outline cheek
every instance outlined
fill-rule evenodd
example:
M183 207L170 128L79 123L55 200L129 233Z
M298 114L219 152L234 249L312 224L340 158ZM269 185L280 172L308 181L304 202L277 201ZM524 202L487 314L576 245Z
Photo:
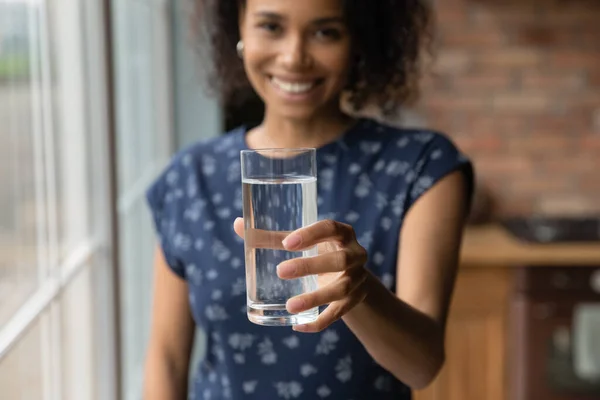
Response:
M259 54L249 51L244 56L244 68L248 77L248 78L253 85L262 85L264 76L263 76L262 72L264 69L265 62L265 57Z
M338 80L345 80L350 70L351 65L350 63L349 50L343 49L335 51L323 52L320 57L319 60L320 65L324 66L328 72L333 76L331 77L338 76Z

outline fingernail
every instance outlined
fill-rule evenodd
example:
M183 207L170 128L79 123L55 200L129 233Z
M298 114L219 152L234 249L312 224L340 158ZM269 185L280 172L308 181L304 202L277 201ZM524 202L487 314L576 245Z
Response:
M288 311L293 313L298 311L302 311L304 308L304 300L300 298L293 298L289 300L288 301L286 307Z
M286 263L278 265L277 270L278 274L280 278L291 277L295 276L297 269L295 263Z
M301 239L300 235L295 234L291 234L281 242L286 249L293 249L299 246L301 242L302 239Z

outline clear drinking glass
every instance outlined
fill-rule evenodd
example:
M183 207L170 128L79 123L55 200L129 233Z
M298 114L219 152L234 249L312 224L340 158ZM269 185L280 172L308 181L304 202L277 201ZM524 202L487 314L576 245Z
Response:
M313 223L317 221L317 200L316 149L280 149L246 150L241 152L243 198L243 212L245 232L245 249L247 300L247 314L250 321L261 325L278 326L302 324L312 322L317 318L319 311L318 307L298 314L291 314L286 309L286 301L292 297L315 290L317 286L317 276L310 276L289 280L281 280L277 274L277 266L283 261L299 257L308 257L317 255L317 247L297 252L290 252L283 249L282 241L290 232Z

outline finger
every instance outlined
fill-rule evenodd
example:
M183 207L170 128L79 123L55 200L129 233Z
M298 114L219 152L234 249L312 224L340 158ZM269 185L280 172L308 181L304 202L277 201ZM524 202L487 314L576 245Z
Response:
M235 219L233 226L235 232L239 237L244 238L244 223L243 218L241 218L239 217Z
M244 228L244 222L243 218L236 218L233 227L236 234L241 237L244 238L247 245L253 248L274 249L282 250L284 249L282 241L285 237L289 235L290 231L270 231L250 228L246 230Z
M286 302L286 308L289 313L299 313L313 308L331 303L351 296L357 287L362 285L366 278L366 274L359 270L360 273L350 274L343 274L334 281L323 287L312 292L293 297Z
M300 257L285 261L279 264L277 268L278 276L282 279L292 279L310 275L322 274L323 273L342 272L354 266L362 266L366 261L361 254L355 252L349 249L344 249L335 251L312 257Z
M329 305L314 322L308 324L296 325L293 326L293 330L300 332L312 333L321 332L348 312L358 304L358 301L354 299L347 299L345 300L337 301Z
M331 220L323 220L297 230L293 232L286 237L283 242L285 249L290 250L306 249L314 246L320 243L328 241L334 241L343 245L351 242L356 239L353 228L349 225Z

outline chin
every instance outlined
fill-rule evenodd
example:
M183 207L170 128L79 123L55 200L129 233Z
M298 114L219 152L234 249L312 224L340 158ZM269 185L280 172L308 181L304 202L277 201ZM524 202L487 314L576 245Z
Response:
M318 115L323 113L322 109L318 108L311 107L293 106L283 106L279 104L277 105L270 106L267 104L274 114L278 115L279 117L291 120L304 121L309 120L313 118Z

